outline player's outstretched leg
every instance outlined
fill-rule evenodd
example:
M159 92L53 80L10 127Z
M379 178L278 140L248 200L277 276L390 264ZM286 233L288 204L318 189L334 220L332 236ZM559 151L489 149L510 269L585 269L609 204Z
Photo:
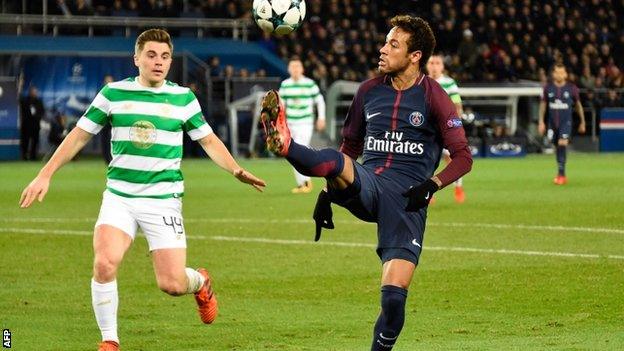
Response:
M371 351L387 351L392 349L402 329L405 318L405 307L407 295L407 290L397 286L389 285L384 285L381 289L381 312L375 325Z
M279 95L276 90L271 90L264 97L262 103L261 119L267 136L267 148L276 155L285 157L300 174L307 176L322 177L331 179L339 176L343 169L345 156L339 151L332 149L327 149L317 150L298 144L291 139L290 133L286 121L284 108L280 101Z
M203 280L200 289L196 291L194 295L198 306L198 312L203 323L210 324L214 322L218 314L218 305L216 297L212 289L210 277L207 270L203 268L200 268L196 271L202 276ZM189 289L192 289L192 284L189 278ZM186 275L190 275L188 271Z

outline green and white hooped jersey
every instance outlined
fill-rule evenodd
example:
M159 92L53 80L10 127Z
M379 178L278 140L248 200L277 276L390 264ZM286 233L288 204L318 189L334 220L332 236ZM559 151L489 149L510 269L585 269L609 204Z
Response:
M112 125L111 143L112 160L108 167L107 178L107 189L115 194L126 197L169 198L182 196L184 192L183 178L180 168L183 151L183 130L195 141L212 133L212 129L203 118L201 108L193 92L188 88L166 81L161 87L155 88L144 87L138 83L138 78L129 78L124 80L107 84L97 95L88 109L76 125L91 134L97 134L107 122Z
M303 77L297 81L294 81L291 77L282 82L278 93L284 102L286 109L286 115L288 122L302 122L311 123L313 120L313 107L315 100L320 94L320 90L317 84L311 79L307 77Z
M436 80L442 87L450 97L453 103L457 104L462 102L461 98L459 94L459 89L456 82L453 78L443 75Z

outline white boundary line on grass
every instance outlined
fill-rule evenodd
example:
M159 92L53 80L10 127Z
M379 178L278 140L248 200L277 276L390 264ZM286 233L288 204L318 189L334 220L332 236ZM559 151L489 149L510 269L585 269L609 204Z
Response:
M589 258L593 259L604 258L620 260L624 260L624 256L618 255L606 255L577 253L515 250L460 247L430 246L426 246L423 250L439 251L462 252L515 255L534 256L560 257L581 258ZM376 248L376 245L367 243L343 242L321 241L317 242L304 240L272 239L255 237L208 236L186 236L191 240L210 240L251 243L250 242L269 244L290 245L317 245L347 247L355 247ZM0 232L34 234L47 235L45 234L60 235L92 236L92 232L80 230L52 230L29 228L0 228Z
M565 231L595 233L624 234L624 229L597 227L587 227L538 225L511 224L456 222L428 222L427 225L432 226L436 226L466 228L484 228L507 229L530 230L555 231ZM263 219L229 218L216 219L206 218L184 218L185 223L234 223L267 224L311 224L314 222L310 219ZM96 219L86 218L1 218L0 222L53 223L86 222L90 222L94 223ZM336 220L335 223L352 225L355 224L372 224L366 222L355 220Z

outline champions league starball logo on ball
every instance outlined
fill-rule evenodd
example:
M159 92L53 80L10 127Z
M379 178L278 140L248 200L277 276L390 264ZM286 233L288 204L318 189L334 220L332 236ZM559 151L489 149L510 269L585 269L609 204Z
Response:
M423 114L418 111L415 111L411 113L409 117L409 121L413 126L417 127L421 126L424 122L425 119L424 118Z

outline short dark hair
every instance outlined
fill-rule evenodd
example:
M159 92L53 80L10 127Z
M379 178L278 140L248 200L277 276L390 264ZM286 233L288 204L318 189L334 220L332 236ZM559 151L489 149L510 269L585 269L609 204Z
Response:
M399 15L394 17L390 20L390 24L403 30L410 34L410 37L407 42L408 48L408 52L420 51L423 53L419 63L420 68L424 68L436 45L436 40L432 30L428 23L423 18L406 15Z
M299 56L295 55L291 57L290 57L288 61L288 63L295 61L299 61L303 63L302 59Z
M566 65L560 62L555 63L552 67L552 70L550 71L553 71L558 68L562 68L567 71L567 67L565 66Z

